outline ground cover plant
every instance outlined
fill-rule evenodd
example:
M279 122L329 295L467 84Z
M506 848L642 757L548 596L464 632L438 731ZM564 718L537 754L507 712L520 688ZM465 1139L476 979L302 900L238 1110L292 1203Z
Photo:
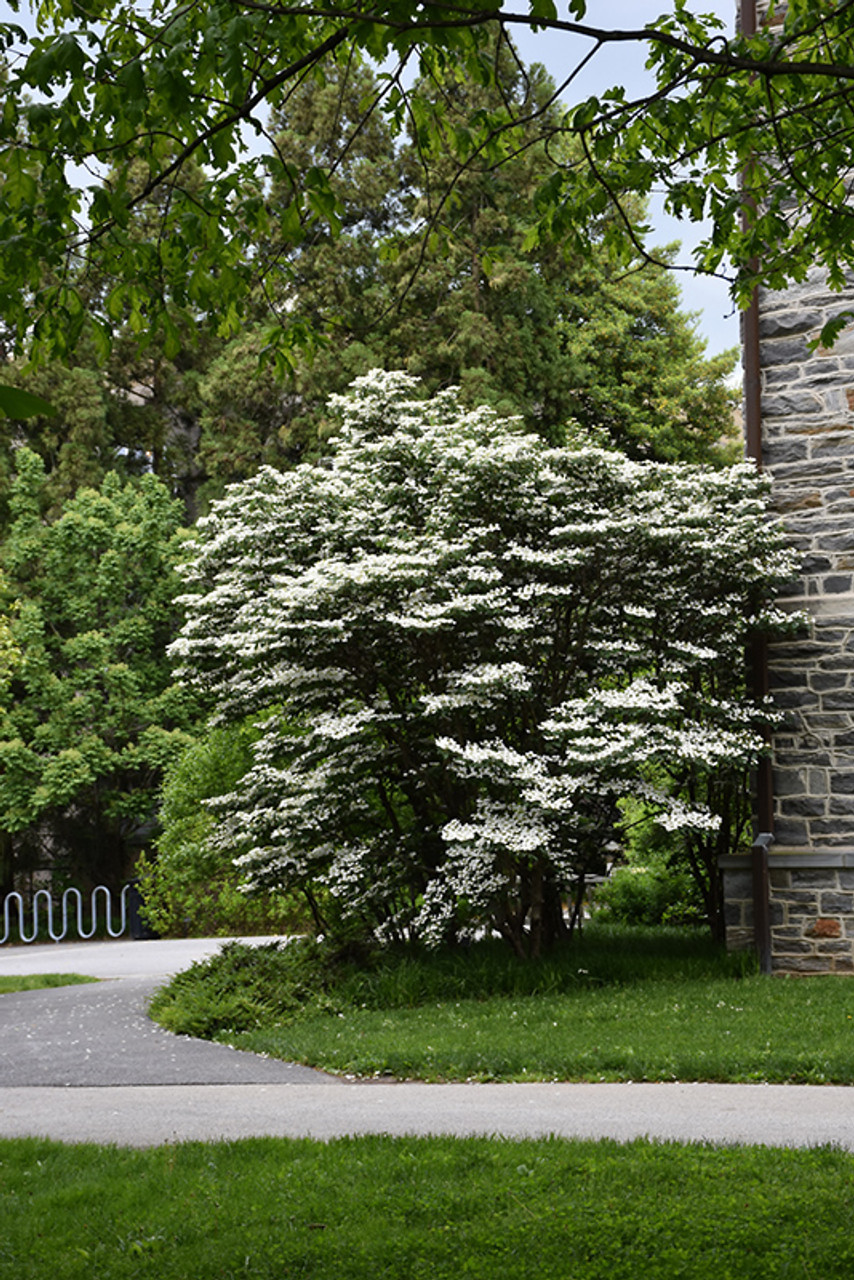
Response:
M216 1038L242 1048L344 1074L437 1080L690 1080L854 1083L854 985L825 979L767 979L757 974L750 955L728 956L700 932L600 926L586 929L583 940L535 963L521 963L496 943L476 944L464 951L338 954L312 944L254 949L235 947L177 977L154 998L152 1014L173 1031Z
M113 1280L230 1280L283 1280L301 1275L323 1280L425 1280L457 1280L461 1274L479 1280L602 1280L734 1277L745 1280L848 1280L854 1266L854 1156L833 1149L775 1150L638 1143L365 1137L329 1142L270 1140L166 1146L147 1151L61 1145L35 1140L0 1142L0 1271L19 1280L76 1280L95 1275Z
M51 973L32 975L4 975L0 972L0 994L35 990L88 983L98 981L93 977L75 974Z

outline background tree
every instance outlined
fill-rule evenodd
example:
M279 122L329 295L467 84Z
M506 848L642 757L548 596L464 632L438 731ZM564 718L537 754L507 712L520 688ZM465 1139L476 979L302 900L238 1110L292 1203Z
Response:
M48 491L41 459L29 450L19 449L11 503L12 523L2 551L6 593L4 621L20 659L3 685L0 712L0 825L15 856L6 858L6 889L13 871L49 864L57 876L85 883L120 884L130 870L136 850L153 834L157 792L163 768L188 742L198 708L193 696L173 684L165 649L177 626L174 566L180 547L181 510L156 478L148 474L136 484L122 482L113 472L97 489L81 489L53 522L43 518Z
M420 82L460 67L472 85L495 82L495 44L519 26L582 40L585 53L571 60L563 87L569 89L580 66L605 45L644 45L658 83L635 102L618 87L593 97L555 123L556 136L571 134L581 151L563 150L538 190L530 237L569 239L582 254L590 242L589 215L617 209L608 240L617 253L643 236L625 199L662 189L670 211L693 220L709 215L713 230L698 253L703 270L720 270L728 254L735 264L735 294L743 302L758 278L777 287L821 262L837 284L854 259L854 227L844 175L852 167L852 11L848 0L789 0L783 20L725 39L715 17L694 15L682 2L651 24L625 32L585 23L586 0L572 0L569 18L558 17L551 0L482 10L391 0L354 13L350 4L244 4L213 0L175 12L171 6L104 0L92 18L84 10L41 6L37 36L3 23L8 81L0 139L3 202L0 242L7 250L2 310L17 337L67 352L87 326L104 345L110 341L110 308L127 305L151 342L170 342L179 317L191 310L223 338L234 334L249 310L259 278L285 264L254 257L251 249L274 222L281 243L298 243L320 223L335 231L341 216L327 167L320 166L272 211L262 192L267 179L286 185L289 159L272 145L266 116L309 77L321 82L330 66L353 67L364 54L389 66L380 100L365 102L365 119L382 106L399 132L413 120L417 130L435 136L436 122L402 74L417 59ZM514 153L513 138L526 122L502 107L474 116L453 139L459 163L502 161ZM163 191L158 237L141 243L127 233L134 207ZM117 281L103 307L88 307L80 291L81 264ZM68 176L112 165L122 157L110 183L93 185L85 223L79 217L83 196ZM249 154L243 133L247 128L271 142L261 157ZM285 314L280 325L283 342L304 332ZM755 214L745 228L739 177ZM137 161L148 175L140 188L129 178Z
M774 585L791 572L791 559L765 514L761 479L749 464L722 471L634 462L599 450L554 449L485 408L466 412L451 393L419 401L413 378L377 372L357 381L350 398L332 397L344 423L329 465L270 471L232 489L200 526L201 541L189 572L188 621L173 650L212 698L223 723L260 718L253 767L214 807L223 848L246 847L240 861L253 887L300 889L319 918L321 895L346 919L386 939L413 935L439 941L478 926L498 930L520 954L535 953L564 933L563 908L613 837L620 797L635 796L654 808L669 830L715 830L721 817L678 790L679 770L690 766L708 773L752 761L761 747L760 718L742 685L716 683L716 672L737 670L746 633L780 624L768 608Z
M372 367L403 368L421 378L429 392L459 384L464 404L488 404L503 414L521 414L528 426L557 441L570 420L636 456L724 461L735 445L731 393L725 381L735 354L708 361L668 270L637 261L617 267L609 258L600 233L584 258L557 242L525 248L530 209L553 161L543 142L544 125L557 118L553 84L540 67L527 70L507 49L496 59L495 84L474 87L453 70L418 90L437 132L412 130L410 140L396 149L391 131L372 118L370 130L360 130L365 101L380 93L382 83L363 69L358 75L330 74L321 87L309 80L290 96L277 145L289 156L295 186L319 163L332 163L343 133L350 141L330 182L344 212L339 236L316 232L296 247L263 246L264 255L286 254L289 266L278 303L325 340L279 383L270 368L256 370L268 326L260 324L230 344L201 380L202 432L200 458L215 492L224 480L244 479L262 462L283 466L318 452L328 432L327 397ZM504 103L508 117L531 117L514 156L470 165L460 174L453 156L455 136L475 113L493 111ZM427 220L433 228L429 245L416 229Z

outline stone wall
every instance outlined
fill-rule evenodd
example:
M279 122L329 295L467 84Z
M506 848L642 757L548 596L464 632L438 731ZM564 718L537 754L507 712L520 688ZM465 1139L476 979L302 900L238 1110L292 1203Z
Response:
M832 295L820 270L782 292L760 290L758 310L763 468L772 476L772 501L803 557L801 573L784 594L783 607L805 613L807 621L799 635L769 647L769 690L787 718L772 738L774 844L768 856L772 969L799 972L854 972L854 327L845 331L830 351L814 345L824 324L844 310L854 310L854 282L846 291ZM750 858L723 859L728 945L733 948L753 945L753 883ZM781 22L785 5L756 0L756 24Z
M760 291L759 307L762 439L762 465L772 478L772 502L803 558L800 574L783 593L782 607L807 616L799 634L769 646L769 688L786 721L772 735L774 842L769 856L771 965L775 971L854 973L854 328L844 333L831 351L813 346L823 325L841 310L854 307L854 289L832 296L818 271L803 284L780 292ZM749 858L723 859L728 946L733 949L753 945L753 889Z
M833 854L769 855L771 942L771 963L773 971L801 973L854 973L854 851ZM733 950L745 949L753 945L753 916L752 879L749 857L733 857L722 860L724 874L728 949Z
M803 574L785 593L784 608L806 610L810 622L800 636L771 647L769 665L770 685L777 705L786 710L786 725L774 736L775 847L814 851L854 845L854 331L845 332L831 351L809 348L827 319L846 306L854 306L854 292L831 296L819 274L803 285L760 295L760 348L762 395L763 465L773 477L773 504L783 517L792 540L803 553Z

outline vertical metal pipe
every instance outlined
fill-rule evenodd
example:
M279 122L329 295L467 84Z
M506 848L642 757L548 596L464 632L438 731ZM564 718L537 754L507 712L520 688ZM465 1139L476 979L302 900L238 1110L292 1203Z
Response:
M770 894L768 864L768 847L773 841L774 795L771 756L764 756L758 763L756 775L756 836L751 852L754 937L761 972L768 975L771 971ZM762 469L761 375L758 289L754 288L750 303L742 318L742 357L744 377L744 420L746 457L753 459L758 469ZM753 693L757 701L764 699L769 693L767 640L757 635L751 645L750 662ZM741 33L748 36L756 33L756 0L740 0L739 27ZM748 197L742 214L745 225L749 219L753 201Z
M768 849L774 838L769 832L763 832L757 836L752 847L752 874L754 939L761 973L768 975L772 972L772 958L770 916L770 903L768 857Z
M754 288L749 305L742 316L742 357L744 384L744 420L746 456L753 459L760 470L762 466L761 392L758 289ZM739 28L742 35L753 35L756 31L756 0L740 0ZM754 205L752 198L748 195L744 203L742 214L742 224L747 228ZM749 163L742 176L742 183L749 175ZM755 259L751 265L755 268L759 265Z
M762 469L761 390L758 289L754 289L750 303L742 317L742 355L744 386L744 419L746 456L754 460L758 469ZM748 216L746 211L744 217L746 221Z

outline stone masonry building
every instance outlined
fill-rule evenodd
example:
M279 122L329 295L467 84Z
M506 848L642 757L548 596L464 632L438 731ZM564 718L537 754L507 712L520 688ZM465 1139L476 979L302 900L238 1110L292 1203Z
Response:
M819 269L803 283L778 292L759 289L742 325L745 384L745 422L748 452L772 477L772 501L802 557L801 573L783 598L783 606L805 613L807 622L799 635L771 646L760 656L758 690L771 692L786 721L772 736L771 763L760 768L757 786L757 842L750 858L723 859L728 945L733 948L756 945L766 971L854 973L854 326L845 331L830 351L816 344L823 325L842 311L854 309L854 285L846 292L831 294ZM739 0L739 26L747 34L783 21L785 0Z
M758 298L758 370L761 399L761 464L772 476L772 499L803 559L802 575L787 589L783 607L806 612L808 624L799 635L769 647L768 686L786 721L772 739L773 842L767 856L772 970L854 972L854 329L846 330L831 351L812 347L824 323L846 306L854 306L854 294L830 294L819 272L805 283L782 292L760 291ZM729 946L751 945L754 940L753 886L746 860L724 859Z

